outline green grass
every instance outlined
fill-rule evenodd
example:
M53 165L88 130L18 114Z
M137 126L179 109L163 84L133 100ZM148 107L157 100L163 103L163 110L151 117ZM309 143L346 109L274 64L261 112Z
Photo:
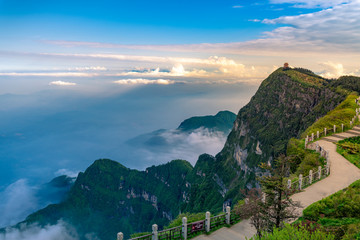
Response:
M325 164L325 158L321 157L320 158L320 154L313 150L305 149L304 146L304 139L301 140L293 138L289 141L287 148L287 156L290 156L292 160L291 161L291 174L290 178L292 179L299 176L299 174L303 174L305 176L309 175L309 170L313 170L317 168L318 166L322 166L322 168Z
M356 137L353 137L342 140L338 142L337 147L337 152L340 154L349 161L359 168L360 168L360 136Z
M284 228L280 229L276 229L271 233L264 232L262 237L260 238L257 236L252 237L251 240L334 240L335 238L334 234L328 233L326 232L321 229L315 229L315 230L305 226L298 226L286 224Z
M329 218L360 218L360 179L351 184L349 187L339 191L336 193L317 202L312 204L303 211L305 219L317 221L320 218L326 217Z
M360 218L329 218L323 217L325 218L320 218L318 222L319 223L323 226L326 227L337 226L341 226L351 224L359 224L360 222Z
M319 87L323 86L326 82L325 80L320 77L313 74L306 73L300 72L296 70L290 70L283 71L284 73L293 79L308 86L314 86Z
M351 184L349 187L339 191L334 194L308 206L303 212L303 220L308 221L315 221L323 227L336 234L336 239L360 239L360 179Z
M331 135L331 129L333 129L333 125L337 125L337 132L341 131L341 124L344 124L344 130L349 129L350 127L350 122L355 115L356 114L356 110L359 106L354 102L358 97L358 93L351 93L345 100L334 109L326 114L326 115L318 120L312 125L307 129L304 132L300 137L304 138L308 135L310 136L313 132L316 136L316 131L323 132L325 127L329 130L327 135Z

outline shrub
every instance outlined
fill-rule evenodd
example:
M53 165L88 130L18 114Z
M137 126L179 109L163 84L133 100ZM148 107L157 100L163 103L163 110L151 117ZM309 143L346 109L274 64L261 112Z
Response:
M284 228L280 229L276 229L271 233L263 232L261 239L257 236L250 239L255 240L304 240L302 239L311 240L331 240L335 239L335 236L329 233L327 233L319 229L312 231L308 228L304 226L294 226L287 224L286 224Z

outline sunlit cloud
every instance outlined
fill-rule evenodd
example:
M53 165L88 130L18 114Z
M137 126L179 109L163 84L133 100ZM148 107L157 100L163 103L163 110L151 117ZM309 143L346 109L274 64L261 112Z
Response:
M342 63L337 63L329 61L326 62L318 64L324 69L318 74L326 78L337 78L341 76L348 75L358 75L359 73L360 72L356 69L353 71L346 70Z
M146 84L144 85L151 84L156 84L163 85L174 84L175 82L176 81L165 79L159 79L153 80L140 78L138 79L123 79L115 81L114 82L114 83L122 85L129 85Z
M53 81L49 83L49 85L64 86L74 86L78 84L72 82L58 81Z

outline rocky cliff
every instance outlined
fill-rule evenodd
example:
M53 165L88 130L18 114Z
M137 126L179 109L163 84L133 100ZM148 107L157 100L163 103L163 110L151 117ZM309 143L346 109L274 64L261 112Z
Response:
M232 130L223 149L214 160L209 161L211 172L201 168L197 170L212 176L207 179L217 185L218 191L216 198L222 198L223 202L236 201L242 197L240 189L257 187L256 176L263 174L258 165L263 162L271 165L275 157L286 152L287 142L293 137L297 137L309 126L322 116L334 108L345 99L346 94L330 86L330 81L323 78L306 69L287 69L279 68L263 81L258 90L247 105L239 111ZM200 205L204 206L203 210L212 208L205 202L212 202L211 199L199 199L196 193L190 196L190 202L194 202L193 205ZM221 203L216 206L221 210Z

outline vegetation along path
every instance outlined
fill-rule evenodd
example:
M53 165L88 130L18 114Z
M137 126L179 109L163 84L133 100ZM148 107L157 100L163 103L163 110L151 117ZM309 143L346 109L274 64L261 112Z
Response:
M302 213L302 210L311 204L333 194L338 191L347 187L352 183L360 178L360 169L358 168L336 152L336 145L335 143L345 138L356 136L360 136L360 127L358 126L343 133L339 133L320 139L317 143L324 149L329 152L330 170L330 175L326 178L308 187L303 191L295 194L292 196L292 200L300 202L301 206L298 213ZM209 235L203 235L193 238L197 240L219 240L242 239L250 238L257 233L256 232L255 228L251 225L249 220L243 220L243 221L229 228L225 227Z

